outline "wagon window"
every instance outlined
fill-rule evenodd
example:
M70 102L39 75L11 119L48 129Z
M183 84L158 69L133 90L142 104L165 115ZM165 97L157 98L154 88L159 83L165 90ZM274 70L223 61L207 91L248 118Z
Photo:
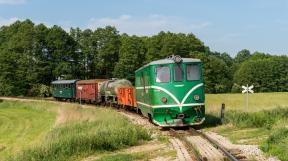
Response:
M187 80L190 81L195 80L199 80L200 78L200 68L198 64L188 64L186 69L187 73Z
M170 68L167 66L164 66L160 67L156 67L155 79L157 80L154 80L158 83L165 83L170 81Z
M183 66L178 64L175 64L174 69L174 81L179 82L179 81L183 81L184 77L184 75Z

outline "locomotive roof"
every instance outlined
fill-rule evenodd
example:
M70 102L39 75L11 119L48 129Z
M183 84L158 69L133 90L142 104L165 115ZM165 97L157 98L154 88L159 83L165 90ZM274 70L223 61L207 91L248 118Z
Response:
M145 67L152 65L165 64L170 64L175 63L173 60L169 59L162 59L154 61L153 61L147 64L136 70L137 71L138 71L144 68ZM201 61L200 59L188 58L182 58L182 63L197 62L201 62Z
M76 82L78 80L58 80L51 82L51 84L71 84Z

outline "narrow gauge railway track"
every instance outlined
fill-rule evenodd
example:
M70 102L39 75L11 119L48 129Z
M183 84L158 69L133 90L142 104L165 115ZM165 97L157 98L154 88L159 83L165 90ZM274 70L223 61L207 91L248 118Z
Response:
M226 149L221 145L212 139L204 133L198 130L192 129L194 128L189 128L186 130L176 130L170 127L169 131L171 135L181 140L193 155L192 159L199 161L211 161L209 160L218 161L228 160L233 161L243 161L247 158L242 156L237 152L230 151Z

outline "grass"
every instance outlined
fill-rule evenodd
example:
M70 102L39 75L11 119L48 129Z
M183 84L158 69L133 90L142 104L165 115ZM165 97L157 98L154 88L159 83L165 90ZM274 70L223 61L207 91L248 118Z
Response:
M19 102L9 102L5 101L0 104L0 160L2 160L10 154L13 154L18 152L22 149L37 143L41 141L45 135L45 133L49 131L53 126L56 114L48 110L41 105L36 103L32 109L28 104L24 104Z
M1 128L1 134L6 137L1 137L1 144L6 147L1 151L1 160L5 158L12 161L39 160L43 161L56 160L60 161L69 160L78 160L89 155L101 152L109 151L113 151L131 146L136 145L146 140L150 140L149 132L145 129L130 123L124 116L118 114L115 110L102 108L93 108L82 109L79 105L63 104L59 105L59 104L43 102L37 103L20 102L12 101L5 101L0 104L0 109L1 127L9 126L2 123L2 120L11 123L8 128ZM19 144L27 145L22 147L18 147ZM15 126L16 130L12 127Z
M249 108L246 112L245 105L245 96L242 94L226 94L206 95L206 110L207 108L206 123L202 126L209 127L205 130L216 132L229 138L233 143L242 144L252 144L257 145L268 155L276 156L282 160L288 160L288 128L287 124L288 118L288 93L257 93L255 94L249 95ZM226 107L225 112L225 121L224 125L218 126L220 124L219 113L221 103L225 103Z
M265 152L269 154L278 156L279 159L284 160L288 160L288 128L283 128L285 129L279 129L275 131L272 132L272 133L266 141L261 144L261 149Z
M98 158L93 160L96 161L123 161L146 160L152 160L150 159L159 160L173 160L176 158L177 154L177 152L173 149L166 148L166 146L169 146L169 144L158 142L160 141L157 141L160 146L155 149L155 145L152 145L152 146L151 150L149 147L147 150L147 146L145 147L142 146L142 150L140 151L135 151L132 149L127 149L118 151L111 153L105 153L104 155L97 157ZM163 147L163 145L165 145L165 147Z
M246 112L233 111L229 111L226 115L226 122L229 123L233 124L235 126L245 128L264 128L271 129L274 124L278 121L287 119L288 113L288 108L274 108L276 109L269 110L265 110L257 112L250 113Z
M111 155L105 156L100 159L94 160L97 161L125 161L123 160L127 161L142 160L143 160L144 157L145 159L145 154L113 154L115 155Z
M275 93L259 93L249 94L249 107L248 112L255 112L267 109L268 110L270 110L274 108L288 107L288 92L279 92ZM220 109L222 103L225 103L226 107L226 110L230 111L231 110L246 111L246 95L244 94L207 94L205 95L206 99L205 105L208 113L213 112L218 112Z

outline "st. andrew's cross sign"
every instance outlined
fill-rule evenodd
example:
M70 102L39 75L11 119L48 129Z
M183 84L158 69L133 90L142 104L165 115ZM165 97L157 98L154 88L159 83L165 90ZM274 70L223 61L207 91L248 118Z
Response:
M255 87L253 85L249 86L248 87L248 83L247 86L242 86L243 90L242 89L242 93L246 93L246 109L248 112L248 94L250 93L254 93L254 91L252 89Z

